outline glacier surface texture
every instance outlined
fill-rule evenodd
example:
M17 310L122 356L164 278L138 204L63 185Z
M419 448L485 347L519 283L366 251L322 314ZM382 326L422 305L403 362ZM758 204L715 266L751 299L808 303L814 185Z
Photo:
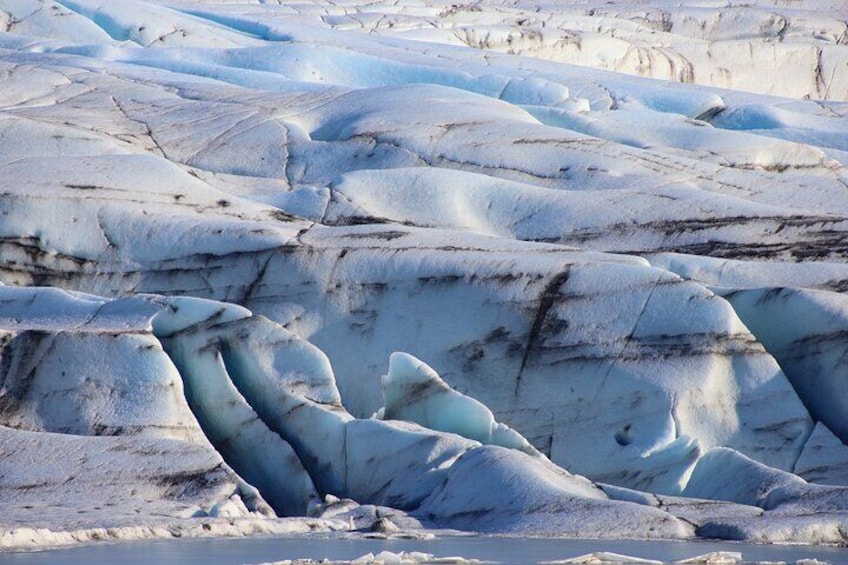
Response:
M848 543L848 4L843 1L493 0L275 0L0 0L0 549L104 539L328 531L421 536L438 529L586 538L718 538L761 542Z

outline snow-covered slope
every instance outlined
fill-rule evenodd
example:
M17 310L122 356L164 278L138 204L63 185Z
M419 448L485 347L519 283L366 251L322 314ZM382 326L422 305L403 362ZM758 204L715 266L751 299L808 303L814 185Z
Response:
M286 528L267 515L324 516L302 527L341 528L333 496L409 515L398 521L485 531L598 537L741 537L760 540L845 542L848 519L844 366L848 238L848 54L843 3L717 2L578 2L540 4L487 0L463 6L437 2L248 2L0 0L0 241L0 388L2 528L17 524L61 530L159 524L188 533L195 519L219 533L220 517L238 515L245 532ZM48 513L31 498L69 509ZM780 485L771 499L758 485ZM116 475L114 490L97 486Z

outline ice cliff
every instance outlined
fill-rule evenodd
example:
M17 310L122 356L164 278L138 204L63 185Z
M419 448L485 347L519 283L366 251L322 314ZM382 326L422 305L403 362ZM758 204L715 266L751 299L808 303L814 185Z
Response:
M495 0L463 5L435 2L293 2L0 1L0 260L0 545L21 544L15 530L71 532L78 538L373 527L364 517L391 514L404 527L595 537L694 537L844 543L848 524L848 411L843 374L848 326L848 168L848 40L839 2L824 2L815 10L773 2L696 2L672 9L663 2L540 4Z

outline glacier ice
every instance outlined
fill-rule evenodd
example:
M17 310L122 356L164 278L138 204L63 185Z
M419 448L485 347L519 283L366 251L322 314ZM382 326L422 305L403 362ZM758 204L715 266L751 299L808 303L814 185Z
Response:
M2 448L0 545L52 539L373 528L391 511L402 529L433 526L540 535L682 537L845 543L845 417L840 385L848 220L846 72L848 28L837 0L804 6L764 0L670 7L665 1L546 3L488 0L465 6L443 1L260 3L126 0L122 2L0 0L0 427ZM283 525L271 514L316 516ZM28 533L11 534L13 521Z
M447 501L461 500L465 473L461 461L475 461L473 479L490 484L486 490L496 494L505 473L525 495L550 500L533 512L534 520L528 519L524 505L500 496L488 520L499 528L509 522L516 531L533 532L574 504L574 497L598 499L597 520L632 505L611 500L587 479L573 476L547 463L539 467L529 455L515 451L521 458L489 451L477 442L406 423L355 419L342 408L327 359L319 350L267 320L253 317L244 309L199 299L144 296L114 300L148 307L144 326L134 328L163 343L154 350L173 363L185 388L185 399L206 437L170 440L155 452L169 458L194 452L205 453L216 463L210 471L174 471L171 490L137 493L179 506L168 513L177 519L199 515L220 518L242 517L251 513L242 500L250 500L255 510L267 500L279 514L303 514L317 503L319 492L352 498L360 502L413 511L429 520L473 528L492 529L492 525L464 520ZM46 421L40 429L25 433L6 427L9 474L3 488L18 489L11 476L36 481L39 497L50 484L52 497L61 496L61 485L69 484L92 505L103 499L88 492L95 476L57 478L41 485L30 467L16 460L37 444L50 427ZM634 505L628 512L644 536L680 537L690 535L686 525L659 511ZM116 451L129 450L129 455L112 457L102 472L127 464L126 456L152 452L131 429L95 428L89 435L109 435ZM124 480L159 485L165 481L151 459ZM189 502L221 481L227 490L204 510ZM19 388L5 373L2 399L8 403ZM21 301L19 288L3 287L6 305ZM261 498L226 466L220 456L261 492ZM87 331L97 339L114 330L95 326ZM63 435L51 434L52 450L61 449ZM81 469L87 468L89 447L81 447ZM56 290L44 289L56 307ZM115 381L122 394L131 385ZM55 466L45 465L45 473L55 474ZM100 307L111 302L88 300ZM123 355L133 362L139 353ZM540 487L546 483L552 484L550 493ZM608 535L596 524L596 535ZM29 289L28 295L38 294L41 289ZM258 395L265 395L271 402L261 402ZM76 431L59 429L65 436ZM212 482L213 471L222 477ZM105 399L116 396L104 390ZM256 413L246 398L256 403ZM73 467L60 467L67 474ZM182 404L182 394L173 400ZM110 458L108 449L100 458Z
M110 302L96 297L46 288L19 288L3 285L0 307L0 341L2 345L2 383L0 387L0 412L3 426L16 429L88 436L128 434L172 439L201 444L206 441L184 399L182 379L161 345L146 329L154 312L134 298Z
M382 387L385 403L376 413L377 419L410 421L434 430L454 433L481 443L516 449L535 456L541 455L522 436L504 424L495 421L493 414L485 405L450 388L433 369L411 355L396 351L390 356L388 373L382 377Z
M768 510L778 505L786 497L788 492L806 489L806 482L791 473L774 469L763 465L727 448L716 448L706 453L698 462L683 494L687 497L709 499L722 499L751 506L758 506Z
M163 341L164 346L180 372L185 383L187 401L209 440L226 460L233 462L234 470L259 489L279 514L303 515L311 501L317 497L313 484L292 447L266 426L237 390L230 379L220 352L197 327L190 326L187 331L176 332Z
M575 537L589 531L604 537L619 537L618 533L604 530L603 524L609 520L611 512L623 532L639 532L639 537L685 538L692 535L689 524L657 509L608 499L603 491L585 479L571 475L563 471L555 472L541 460L518 451L497 446L483 446L465 453L449 470L446 482L422 503L421 511L438 525L461 529ZM534 480L519 480L529 476Z
M822 423L818 422L799 457L794 467L793 472L811 483L837 485L848 485L848 477L846 473L848 460L848 448Z
M848 440L848 405L845 401L847 391L841 368L846 351L845 333L848 328L848 302L842 294L821 290L773 287L762 289L747 289L724 293L746 324L778 361L795 389L814 419L823 423L844 442Z

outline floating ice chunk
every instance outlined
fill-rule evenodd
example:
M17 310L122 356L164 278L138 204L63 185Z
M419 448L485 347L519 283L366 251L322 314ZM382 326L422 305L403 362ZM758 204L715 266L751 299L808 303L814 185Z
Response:
M459 556L434 557L425 562L437 565L441 564L448 565L472 565L486 563L488 562L474 559L467 559Z
M718 551L681 560L674 562L678 565L733 565L742 563L742 554L739 552Z
M393 553L388 551L383 551L375 556L374 561L378 563L393 564L397 563L398 564L402 563L404 559L402 555Z
M445 383L433 369L413 356L402 352L391 353L388 372L382 379L385 406L376 414L378 418L388 420L406 420L434 430L455 433L484 444L498 445L519 450L534 456L541 457L540 453L521 435L504 424L496 422L492 413L485 405L474 399L458 392Z
M436 558L433 554L429 554L420 552L409 552L403 551L396 553L386 550L375 555L370 552L355 559L349 562L352 564L369 564L392 565L427 563L453 563L462 564L476 562L467 560L463 558Z
M662 565L661 561L652 560L610 552L605 552L595 552L563 560L544 562L549 565L570 564L595 564L599 565L606 564L630 564L653 565Z

